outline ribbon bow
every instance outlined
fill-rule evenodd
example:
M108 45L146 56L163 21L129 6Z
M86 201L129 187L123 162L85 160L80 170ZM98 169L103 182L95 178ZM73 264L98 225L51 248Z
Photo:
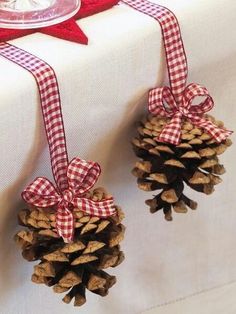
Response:
M22 193L22 197L26 202L38 207L45 207L56 206L56 224L58 233L66 243L72 241L74 229L73 208L78 208L90 215L94 216L105 217L113 215L115 212L113 197L102 201L93 201L85 197L84 194L94 186L101 172L100 166L94 162L87 162L78 158L74 158L69 164L67 171L67 176L69 188L59 193L50 181L43 177L37 177Z
M214 106L214 102L207 89L197 84L192 83L187 86L183 92L182 99L178 106L176 102L173 94L170 88L166 86L162 88L156 88L150 91L149 96L149 111L153 114L172 118L170 122L163 129L157 140L161 142L167 142L177 146L180 143L182 118L185 117L192 123L197 126L202 128L212 136L217 142L221 142L227 138L233 132L219 127L215 125L210 121L203 117L203 114L211 110ZM194 98L199 97L205 97L205 99L197 105L192 105Z

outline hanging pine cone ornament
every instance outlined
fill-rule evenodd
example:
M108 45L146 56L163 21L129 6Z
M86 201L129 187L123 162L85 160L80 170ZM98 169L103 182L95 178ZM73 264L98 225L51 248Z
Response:
M186 212L188 207L196 209L197 203L190 199L183 193L185 184L196 191L211 194L214 190L214 186L221 182L220 175L225 172L224 167L219 163L218 156L224 152L231 143L227 138L231 135L232 131L227 130L223 127L223 123L217 121L212 117L205 115L214 107L214 102L207 88L196 83L187 84L188 78L188 65L179 23L175 14L166 7L147 1L123 0L123 2L153 18L160 24L162 36L169 82L168 86L157 87L150 90L148 100L149 116L139 124L138 129L139 136L133 140L134 151L141 161L137 162L132 172L138 179L138 187L145 191L161 190L161 192L152 199L146 201L152 213L163 209L166 220L172 220L172 209L177 212Z
M29 261L41 261L38 265L34 266L34 272L32 276L33 283L43 284L53 287L54 292L59 293L67 292L63 299L64 303L70 303L74 297L74 306L82 306L86 301L86 289L101 296L107 295L109 288L113 286L116 281L116 277L108 274L104 269L111 267L115 267L123 261L124 255L120 248L119 244L123 238L125 229L121 222L124 216L120 208L115 205L116 211L114 215L104 218L89 215L78 209L73 209L75 231L74 232L73 242L65 243L62 238L58 234L56 228L56 221L55 208L51 207L45 208L30 206L30 208L21 210L18 215L19 223L26 228L20 231L15 235L15 239L22 249L22 254L25 259ZM110 197L103 188L98 188L86 193L85 197L95 202L109 199Z
M166 220L172 221L172 210L177 213L186 213L188 208L197 209L197 203L189 198L184 193L185 184L196 191L209 195L214 192L214 187L222 181L220 175L225 174L225 168L220 162L218 156L224 153L232 143L230 139L226 139L219 143L208 133L201 128L194 125L187 119L183 119L181 125L181 135L179 145L174 145L169 143L158 141L158 138L166 126L171 122L171 118L167 117L156 116L149 114L146 118L141 121L138 126L138 136L132 140L133 147L135 153L141 160L136 163L135 167L132 171L133 175L137 178L138 186L141 190L148 191L153 191L160 190L160 192L151 199L146 200L146 204L150 207L150 212L153 213L163 209ZM204 119L210 121L218 127L224 129L224 124L209 115L204 115Z
M74 297L74 306L82 306L86 301L85 292L86 288L92 292L103 296L107 294L110 287L115 283L116 278L103 271L109 267L115 267L123 261L124 257L119 245L124 235L124 227L121 223L124 214L114 203L114 199L102 189L96 189L91 192L101 173L101 168L98 163L77 158L69 159L66 142L66 137L61 107L59 87L55 73L48 63L21 49L5 43L1 48L0 54L30 72L36 81L40 97L39 97L50 156L52 174L54 179L54 183L44 177L38 177L25 187L21 195L29 208L19 211L19 223L26 228L15 235L15 240L21 245L23 257L29 261L39 261L39 264L35 266L32 281L36 283L42 283L52 287L56 293L68 292L62 301L69 303Z

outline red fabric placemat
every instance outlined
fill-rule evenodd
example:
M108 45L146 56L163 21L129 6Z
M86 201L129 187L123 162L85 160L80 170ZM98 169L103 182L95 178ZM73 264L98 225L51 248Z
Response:
M74 17L76 19L78 19L92 15L106 10L112 7L117 4L120 0L82 0L81 3L81 7L79 11Z
M112 7L120 1L118 0L82 0L81 7L78 13L72 18L66 21L59 24L43 28L22 30L0 28L0 42L4 42L31 34L36 32L40 32L49 35L66 40L75 42L83 44L88 44L88 38L81 29L76 22L78 19L98 13L108 9Z

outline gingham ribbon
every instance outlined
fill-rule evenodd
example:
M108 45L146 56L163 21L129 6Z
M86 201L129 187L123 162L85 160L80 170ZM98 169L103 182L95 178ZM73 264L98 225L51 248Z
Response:
M60 95L56 76L53 69L45 62L37 57L19 48L7 43L0 43L0 55L6 58L27 70L33 75L38 86L41 106L44 122L49 147L52 170L58 189L62 191L68 188L68 184L66 175L66 171L68 164L68 158L66 146L66 142L60 102Z
M68 158L61 106L60 97L56 75L51 67L41 59L19 48L7 43L0 43L0 55L14 62L30 72L34 77L37 83L40 97L43 117L49 147L52 170L57 187L55 188L51 182L45 178L38 178L23 191L22 196L27 203L42 207L55 206L56 212L56 222L58 234L67 242L72 241L74 228L73 209L75 207L91 215L102 217L106 217L114 214L115 210L112 198L99 202L92 201L86 198L83 194L91 188L97 180L100 174L100 167L97 163L89 162L75 158L69 164Z
M177 103L181 101L183 91L186 85L187 76L188 72L187 60L182 39L180 29L177 18L175 17L174 13L165 7L145 0L122 0L122 2L139 11L155 19L160 24L165 50L166 59L169 78L171 89Z
M157 140L163 142L168 142L174 145L178 145L180 141L182 119L185 117L195 125L202 128L212 136L218 142L222 142L233 132L228 130L217 127L210 121L201 116L211 110L214 105L214 102L207 89L197 84L192 83L186 87L182 95L182 101L178 106L172 93L169 87L158 88L150 92L149 110L152 114L167 117L171 117L171 120L162 131ZM193 102L196 97L205 97L205 99L197 105L193 105Z
M217 127L211 122L202 117L204 113L212 109L214 102L207 89L197 84L191 84L186 87L187 77L188 72L187 59L184 48L181 32L177 18L170 10L164 7L146 0L122 0L122 2L141 12L150 16L158 21L161 27L163 40L165 49L166 58L170 87L157 88L153 89L149 92L149 110L152 114L157 115L172 117L171 121L163 130L157 140L170 143L176 145L180 142L182 117L189 119L195 125L201 127L219 142L224 140L233 132ZM198 96L207 97L198 105L192 105L193 99Z
M93 201L85 197L84 194L94 186L101 172L100 167L97 163L91 162L87 162L78 158L74 158L70 163L67 169L67 175L69 188L60 193L58 193L51 182L45 178L40 177L36 179L23 191L22 196L25 201L39 207L44 207L57 206L56 218L56 222L58 233L66 240L70 241L73 236L73 208L77 208L93 216L105 217L114 214L115 210L113 204L113 199L111 198L104 201Z

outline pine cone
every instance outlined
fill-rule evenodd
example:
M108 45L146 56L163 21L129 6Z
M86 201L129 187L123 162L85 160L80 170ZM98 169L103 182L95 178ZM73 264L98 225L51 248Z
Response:
M33 207L21 210L18 216L20 224L29 229L19 231L15 236L15 241L21 245L23 257L29 261L42 260L39 264L34 267L34 272L32 276L32 281L39 284L43 283L49 286L53 286L53 290L57 293L68 292L63 299L64 303L68 303L74 298L74 306L81 306L86 302L85 291L86 288L92 292L101 296L107 295L110 287L114 285L116 281L116 277L110 275L102 270L111 267L115 267L121 263L124 259L124 255L120 248L119 243L122 241L125 229L121 222L124 216L120 208L116 206L117 215L106 218L92 217L83 212L78 209L74 209L75 227L74 241L68 244L64 243L62 238L58 236L56 230L55 208L39 208ZM102 188L98 188L86 194L87 197L95 201L107 199L109 196Z
M197 203L190 199L183 193L185 184L197 191L210 195L214 190L214 186L222 181L219 176L226 172L223 165L219 164L218 155L222 154L232 143L229 138L221 143L217 143L213 138L202 129L195 126L185 119L182 124L181 137L181 143L177 146L167 143L159 142L153 139L159 136L164 126L170 122L170 118L156 117L148 114L147 118L140 122L138 126L139 137L133 139L132 143L135 153L143 161L138 161L132 171L133 175L137 177L138 187L145 191L163 190L152 199L147 200L146 203L150 208L151 213L163 209L166 220L172 220L172 209L178 213L186 213L188 208L197 209ZM219 127L224 127L223 122L217 121L211 116L205 114L205 118L209 119Z

